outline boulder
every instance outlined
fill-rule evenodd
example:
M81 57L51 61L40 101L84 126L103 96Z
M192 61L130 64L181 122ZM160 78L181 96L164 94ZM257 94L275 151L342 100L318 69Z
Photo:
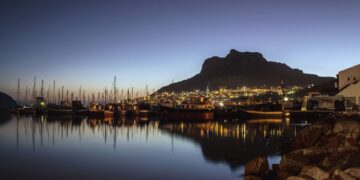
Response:
M266 157L259 157L251 161L245 165L245 175L266 175L269 171L269 166L268 161Z
M326 143L323 147L326 149L328 149L328 151L332 151L336 150L339 145L344 143L345 140L343 136L339 135L332 135L327 138L327 145Z
M359 144L356 140L356 139L349 137L351 138L347 138L345 142L345 146L351 146L358 147L359 145Z
M291 176L286 179L287 180L313 180L313 179L301 176Z
M353 177L339 169L338 169L334 171L331 176L331 179L335 179L346 180L355 180L357 179Z
M303 150L303 153L304 157L308 159L312 162L318 162L324 159L325 157L328 153L328 151L322 148L316 147L310 147L312 148L307 148Z
M320 164L322 166L326 168L329 168L332 164L329 159L329 157L325 157Z
M295 140L292 145L293 146L292 148L293 150L301 148L305 148L313 146L319 139L322 135L323 133L322 126L318 124L314 125L306 127L299 132L295 138Z
M278 180L285 180L289 177L293 176L293 174L288 173L290 172L282 171L278 171L277 174Z
M337 134L338 133L343 133L341 132L347 133L351 132L359 134L360 132L360 127L358 122L345 120L343 121L338 121L335 125L333 129L333 133Z
M344 171L344 172L349 175L356 178L360 178L360 168L350 168Z
M245 176L244 180L261 180L264 178L260 177L251 175L246 175L248 176Z
M300 175L304 176L308 176L314 179L319 180L328 179L330 176L331 175L327 172L323 170L318 167L314 166L306 166L304 167L303 167L300 173Z
M359 151L358 147L350 146L339 146L337 149L338 152L343 155L350 155L358 152Z
M309 160L305 158L302 151L296 151L298 152L294 152L284 155L281 160L279 166L280 171L283 171L288 172L291 174L299 174L303 166L310 164Z

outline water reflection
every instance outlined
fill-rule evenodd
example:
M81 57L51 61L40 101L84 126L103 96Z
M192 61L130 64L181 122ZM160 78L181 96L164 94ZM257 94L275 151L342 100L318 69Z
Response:
M71 177L76 177L82 173L67 167L71 161L79 161L79 165L90 170L89 175L90 179L97 177L102 178L116 179L116 177L124 177L133 179L150 178L156 178L160 176L157 169L167 170L166 175L161 174L161 178L190 178L195 176L201 178L218 177L224 179L239 179L244 164L259 155L268 155L273 156L279 154L279 148L283 140L293 136L305 121L296 121L288 119L269 119L241 121L235 120L223 120L199 122L181 121L166 121L155 118L144 118L96 119L78 116L13 116L8 118L1 117L3 123L0 124L0 141L1 157L8 156L7 173L4 177L19 178L18 174L12 174L13 168L18 167L18 163L31 165L40 159L49 167L48 172L52 175L65 171ZM109 148L113 152L108 159L104 158L104 153L108 153ZM40 177L29 170L28 174L37 179ZM60 163L64 165L63 170L56 169ZM102 171L107 171L106 175L98 172L98 167ZM137 169L142 169L142 174L134 173ZM38 159L27 158L36 154ZM93 164L103 164L94 168ZM32 168L27 166L23 169ZM58 154L54 157L53 153Z
M227 121L227 120L211 122L189 123L184 121L179 123L165 123L159 127L168 132L188 139L200 144L203 156L208 160L212 162L225 162L234 170L238 168L259 155L269 155L278 154L280 145L282 141L292 136L294 132L290 126L289 119L281 120L283 119L259 119L255 120L251 120L242 122L236 121Z

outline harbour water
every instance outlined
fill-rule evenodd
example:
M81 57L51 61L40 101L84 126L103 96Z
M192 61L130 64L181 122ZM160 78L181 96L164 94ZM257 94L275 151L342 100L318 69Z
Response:
M301 120L279 119L238 120L220 119L202 122L185 120L171 121L166 121L156 118L92 119L86 117L64 116L25 116L7 115L0 118L0 179L141 179L243 179L244 164L260 155L266 155L271 163L277 163L280 159L279 149L283 141L294 136L306 121Z

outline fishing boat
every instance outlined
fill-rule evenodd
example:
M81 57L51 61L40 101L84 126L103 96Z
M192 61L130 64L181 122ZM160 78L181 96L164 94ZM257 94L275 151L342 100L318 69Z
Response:
M188 98L182 102L181 103L171 102L160 103L158 113L163 116L171 118L182 119L202 119L206 120L209 119L213 119L213 108L212 104L208 101L208 99L203 96L193 96Z
M72 101L72 110L74 114L79 115L87 115L89 111L84 107L81 101Z
M145 102L142 102L138 104L139 111L139 115L142 116L147 116L151 115L152 111L151 109L151 105L149 103Z
M129 116L138 116L139 114L139 107L137 103L135 102L128 102L126 106L126 115Z
M101 118L110 117L114 117L115 113L114 112L114 106L111 104L103 105L96 103L92 103L90 104L89 115L91 117Z
M286 113L283 113L282 109L281 104L264 103L264 104L243 105L224 105L222 104L217 106L214 111L216 116L225 117L233 117L245 119L252 118L280 118L286 115Z
M113 105L114 107L114 113L115 117L121 117L126 116L127 113L126 108L126 104L124 103L118 103Z
M114 109L114 105L112 104L109 104L105 105L105 108L103 112L104 113L104 117L107 117L105 118L110 117L114 117L115 114Z
M61 103L59 104L48 104L47 108L48 112L48 115L71 115L73 114L73 110L71 105L69 101L61 101Z
M99 118L104 116L104 106L100 104L95 102L91 102L90 104L89 111L89 116L92 117L99 117Z
M251 118L281 118L285 116L287 116L285 115L287 114L282 111L263 111L247 110L239 110L242 111L245 116Z

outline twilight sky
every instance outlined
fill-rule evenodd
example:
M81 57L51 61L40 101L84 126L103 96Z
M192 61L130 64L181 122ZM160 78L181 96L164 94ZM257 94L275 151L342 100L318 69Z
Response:
M32 1L2 0L0 4L0 90L13 95L17 85L17 78L21 79L22 90L26 86L32 87L33 76L37 76L39 88L41 78L45 81L46 86L54 80L75 92L81 85L89 91L97 91L106 86L110 87L115 74L118 78L119 89L133 86L137 89L144 90L146 84L155 89L167 84L188 78L199 72L204 59L213 56L225 56L231 48L241 51L259 51L269 60L285 63L292 67L301 69L305 72L326 76L334 76L340 70L360 63L360 0L315 0L283 1L199 0L166 0L92 1L88 0L80 1L73 0L65 1L48 0L40 1Z

